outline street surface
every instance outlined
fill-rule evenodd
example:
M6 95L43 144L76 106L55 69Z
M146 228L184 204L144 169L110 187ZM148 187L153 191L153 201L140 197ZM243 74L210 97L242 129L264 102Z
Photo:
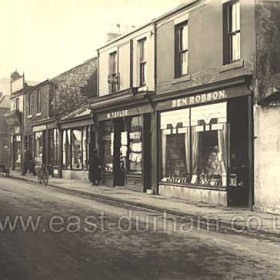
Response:
M268 279L280 279L280 244L261 240L229 234L222 234L189 227L181 222L176 224L176 232L174 228L175 220L171 216L167 223L163 218L163 213L101 201L96 201L89 197L67 194L54 188L26 182L9 178L0 177L0 280L16 279L20 280L67 279L162 279ZM34 223L27 226L26 221L32 218Z

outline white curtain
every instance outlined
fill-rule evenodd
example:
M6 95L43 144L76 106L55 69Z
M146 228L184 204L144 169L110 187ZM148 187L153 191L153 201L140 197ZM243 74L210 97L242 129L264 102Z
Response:
M222 174L226 175L227 167L227 145L226 130L226 126L224 123L223 127L224 128L217 131L218 135L218 143L219 153L221 153L221 170ZM227 183L225 182L223 182L223 185Z
M186 165L187 173L190 174L190 148L189 143L190 145L189 141L190 143L189 138L189 132L188 130L186 134L185 132L185 151L186 161Z
M192 159L192 172L193 174L197 174L198 157L198 134L195 127L192 127Z

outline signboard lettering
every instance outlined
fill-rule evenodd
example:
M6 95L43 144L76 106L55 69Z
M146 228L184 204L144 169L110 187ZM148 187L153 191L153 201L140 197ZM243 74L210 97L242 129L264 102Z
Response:
M198 104L208 102L219 100L221 100L227 98L227 94L226 94L225 90L220 90L212 92L206 93L205 93L189 97L180 98L172 101L172 108L185 106Z
M128 110L123 110L119 111L110 113L107 113L107 117L108 119L115 118L124 117L129 115L129 114Z

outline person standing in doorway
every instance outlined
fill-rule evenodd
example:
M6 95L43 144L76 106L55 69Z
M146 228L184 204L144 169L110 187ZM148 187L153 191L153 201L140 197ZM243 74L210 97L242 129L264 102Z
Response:
M100 171L101 167L100 162L97 151L96 149L93 149L93 153L91 157L90 156L89 171L89 178L92 183L92 185L99 185L100 181Z

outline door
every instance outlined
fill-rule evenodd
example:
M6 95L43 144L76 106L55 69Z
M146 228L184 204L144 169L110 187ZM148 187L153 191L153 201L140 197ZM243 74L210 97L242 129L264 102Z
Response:
M114 186L124 186L125 184L126 162L126 153L125 146L128 144L125 142L127 139L125 129L125 123L123 119L119 119L114 121L114 141L113 170L114 182Z

